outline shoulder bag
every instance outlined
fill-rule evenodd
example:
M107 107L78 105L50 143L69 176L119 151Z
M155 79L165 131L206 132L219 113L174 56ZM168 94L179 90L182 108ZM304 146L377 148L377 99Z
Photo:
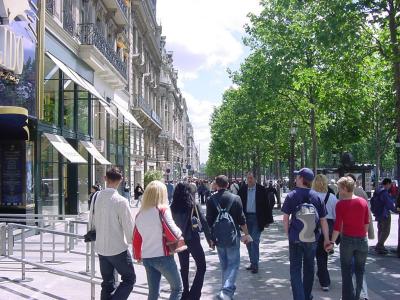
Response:
M92 217L90 221L89 219L90 225L89 223L90 229L84 236L84 242L89 242L96 241L96 231L97 230L93 229L91 222L93 219L95 212L95 203L99 192L96 192L93 197L92 205L93 209Z
M181 237L176 237L172 240L168 240L167 236L165 232L167 230L171 231L169 226L166 221L164 216L165 210L166 209L158 209L159 213L159 216L162 228L163 239L163 243L167 246L169 250L169 254L172 255L176 253L182 252L186 250L187 250L187 246L184 241L185 240Z

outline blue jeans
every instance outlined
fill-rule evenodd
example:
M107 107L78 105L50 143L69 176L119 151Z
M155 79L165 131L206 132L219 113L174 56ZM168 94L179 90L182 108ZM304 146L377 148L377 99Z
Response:
M358 300L360 297L360 293L362 288L363 282L363 278L365 270L365 265L368 252L368 242L366 237L364 238L351 237L342 235L340 246L340 260L341 264L342 284L342 300ZM354 272L356 279L356 290L354 290L352 279L352 262L354 262Z
M239 236L236 243L234 246L225 248L223 247L217 247L218 256L219 256L220 263L222 274L222 285L221 290L222 292L232 298L236 289L235 283L237 275L239 269L240 261L240 240Z
M148 300L157 300L159 296L160 285L161 275L165 277L170 284L171 292L169 300L180 300L182 295L182 282L181 277L179 273L173 256L161 256L163 257L145 258L143 260L143 264L146 270L147 278L149 289Z
M249 243L246 244L246 245L249 255L250 262L252 266L258 268L259 260L259 248L261 232L259 228L256 214L246 214L246 221L249 233L253 240L253 242Z
M316 253L317 242L310 243L298 242L289 242L289 249L290 271L291 283L293 298L293 300L312 300L312 290L314 278L315 257Z
M134 268L131 255L128 250L127 250L117 255L111 256L105 256L99 255L100 270L103 281L101 285L102 288L101 293L101 300L116 299L120 300L123 299L128 299L131 292L136 279ZM115 289L114 269L121 275L122 282L119 285L117 289ZM111 295L114 291L114 293L111 297Z

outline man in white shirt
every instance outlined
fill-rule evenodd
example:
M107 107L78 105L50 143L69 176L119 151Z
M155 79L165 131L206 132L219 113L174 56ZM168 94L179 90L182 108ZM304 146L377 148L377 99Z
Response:
M96 240L95 248L99 258L100 270L103 280L101 294L101 300L110 299L128 299L136 279L131 253L128 250L128 244L131 244L134 229L133 220L127 199L121 196L117 190L123 179L121 171L114 167L107 171L105 179L107 188L97 193L93 198L89 217L89 221L92 228L96 230ZM114 274L115 269L121 276L122 281L117 288L115 287Z

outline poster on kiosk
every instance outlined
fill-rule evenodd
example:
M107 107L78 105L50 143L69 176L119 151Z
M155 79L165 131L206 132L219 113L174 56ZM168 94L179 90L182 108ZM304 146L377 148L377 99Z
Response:
M29 213L34 212L33 185L33 145L30 139L28 120L34 120L36 116L36 56L37 42L36 37L37 27L37 0L0 0L0 129L0 213Z

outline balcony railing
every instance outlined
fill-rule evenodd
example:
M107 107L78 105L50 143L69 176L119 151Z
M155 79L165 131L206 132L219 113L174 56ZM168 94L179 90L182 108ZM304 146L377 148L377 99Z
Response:
M128 8L126 4L126 1L124 0L117 0L118 3L120 7L126 18L128 18Z
M73 18L73 16L72 11L65 9L64 8L63 15L63 27L70 35L75 36L76 32L76 24Z
M119 72L124 78L127 78L127 69L126 65L113 49L115 48L111 46L104 36L96 27L92 22L87 24L79 24L79 37L81 44L86 45L94 45L107 59Z
M137 104L147 115L151 117L151 119L161 127L161 121L159 117L155 111L151 109L150 105L144 100L142 96L138 96L137 99Z
M49 14L54 15L55 9L55 0L46 0L46 10L47 10Z

